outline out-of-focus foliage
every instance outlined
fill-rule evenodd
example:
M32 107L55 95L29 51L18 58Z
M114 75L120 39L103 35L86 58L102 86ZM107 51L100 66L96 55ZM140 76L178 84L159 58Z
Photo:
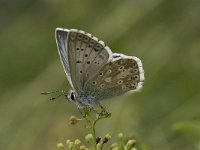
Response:
M179 131L186 136L187 136L194 139L195 140L200 141L200 122L198 121L181 121L183 122L178 122L174 125L174 129L178 131Z
M114 52L123 53L139 57L143 63L146 78L143 90L139 93L127 96L117 97L103 103L112 114L111 118L103 121L97 125L97 135L102 136L109 132L114 137L118 132L122 132L130 137L135 137L141 147L145 147L150 150L157 149L167 150L176 149L186 150L190 149L195 150L199 150L199 140L194 133L199 133L200 129L192 124L200 121L200 79L199 81L200 73L200 0L126 0L122 1L116 0L101 0L97 1L89 0L1 0L0 3L0 149L9 150L17 149L24 150L33 150L37 149L56 150L56 144L67 139L83 139L87 131L81 126L70 126L67 122L68 117L72 115L80 115L75 106L65 102L64 97L52 102L48 101L48 98L38 94L43 91L50 91L60 89L70 89L60 62L54 38L54 31L56 27L75 28L84 30L103 40ZM187 122L187 125L181 125L180 122Z

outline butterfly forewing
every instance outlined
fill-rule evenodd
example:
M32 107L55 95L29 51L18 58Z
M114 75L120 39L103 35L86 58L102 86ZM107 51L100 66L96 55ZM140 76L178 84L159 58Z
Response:
M67 48L67 39L69 31L70 30L65 29L61 30L63 29L56 29L56 41L58 49L58 50L62 64L65 72L67 76L67 78L71 86L73 87L72 81L71 80L70 69L68 61L69 61L68 53Z
M66 32L65 30L61 29L57 29L57 34L61 32L61 33L63 34L59 34L61 37L60 39L57 38L58 43L62 43L58 40L63 39L65 39L63 48L61 48L62 44L60 44L61 46L58 46L61 58L61 60L65 69L65 70L69 70L74 89L78 91L83 89L84 86L87 81L95 76L95 75L108 61L111 56L111 51L107 46L106 48L104 42L98 40L98 39L83 31L74 30L74 29L68 31L68 37L62 37L63 36L61 35L66 35L67 33L63 33L62 32ZM68 60L68 66L65 66L65 59ZM66 56L62 53L67 54L68 54L67 59Z

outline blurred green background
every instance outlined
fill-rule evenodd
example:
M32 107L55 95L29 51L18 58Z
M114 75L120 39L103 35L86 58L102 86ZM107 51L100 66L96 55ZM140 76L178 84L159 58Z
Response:
M123 132L127 137L136 137L139 147L145 147L149 150L156 150L160 149L165 150L177 149L186 150L200 150L200 71L200 0L101 0L97 1L89 0L1 0L0 3L0 149L9 150L17 149L22 150L55 150L57 142L63 142L68 138L73 139L78 138L83 139L88 130L83 127L83 124L72 126L68 124L68 118L72 115L80 116L75 105L67 103L63 97L53 102L48 100L49 96L39 95L43 91L53 91L59 89L69 90L70 88L60 62L54 37L55 27L74 28L81 29L92 34L105 42L111 48L113 52L123 53L136 56L142 60L145 72L146 80L142 91L136 94L118 97L103 103L112 114L112 117L103 121L97 125L98 135L102 136L109 132L114 138L119 132Z

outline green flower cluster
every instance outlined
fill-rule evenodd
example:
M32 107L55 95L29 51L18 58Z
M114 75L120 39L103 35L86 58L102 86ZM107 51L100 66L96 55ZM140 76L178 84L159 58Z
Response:
M95 144L97 145L96 150L102 150L104 149L104 145L110 141L111 137L109 134L106 134L103 138L97 137L96 138L96 142L97 143L93 143L93 138L94 138L92 134L87 134L85 137L85 143L88 145L84 145L80 144L83 143L78 139L74 140L76 141L67 140L65 144L61 143L58 143L57 145L57 149L60 150L95 150L94 147ZM135 139L131 139L127 141L128 140L124 140L124 137L122 133L119 133L118 136L118 142L111 143L108 147L108 150L137 150L135 146L136 142L136 140Z
M85 137L85 141L86 145L82 145L81 143L83 143L78 139L74 140L76 141L67 140L65 144L61 143L58 143L57 146L58 150L102 150L106 147L104 145L108 143L112 137L108 134L107 133L104 137L100 137L96 136L96 123L102 119L108 118L112 115L104 109L102 106L100 110L96 109L86 108L82 109L81 115L82 113L83 118L80 118L80 119L74 116L71 116L69 119L69 123L73 125L74 125L80 122L84 122L85 123L84 127L91 130L91 134L87 134ZM109 150L136 150L135 146L136 142L136 140L135 139L125 140L123 135L124 134L120 133L118 135L118 142L116 142L106 146L107 149L107 146Z

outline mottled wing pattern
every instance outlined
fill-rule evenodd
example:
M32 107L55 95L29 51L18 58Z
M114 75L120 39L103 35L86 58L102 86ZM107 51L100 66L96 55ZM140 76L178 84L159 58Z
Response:
M63 65L65 69L65 70L69 70L72 83L73 83L74 88L77 92L82 91L82 90L89 79L93 78L106 63L107 63L111 56L111 50L107 47L105 46L104 42L99 40L91 35L82 31L73 29L69 30L68 30L66 34L64 29L57 28L57 33L62 33L61 36L64 35L66 40L64 41L65 49L59 47L59 49L61 57L63 53L67 55L67 56L68 57L64 56L68 62L66 67L65 63L65 59L61 58ZM65 35L68 33L67 38Z
M127 56L122 54L113 54L113 59L101 69L98 73L93 79L88 82L87 86L86 91L88 90L93 91L90 93L94 94L94 98L96 102L97 101L120 95L126 93L130 91L134 92L140 90L144 81L144 73L143 69L142 64L139 58L131 56Z

